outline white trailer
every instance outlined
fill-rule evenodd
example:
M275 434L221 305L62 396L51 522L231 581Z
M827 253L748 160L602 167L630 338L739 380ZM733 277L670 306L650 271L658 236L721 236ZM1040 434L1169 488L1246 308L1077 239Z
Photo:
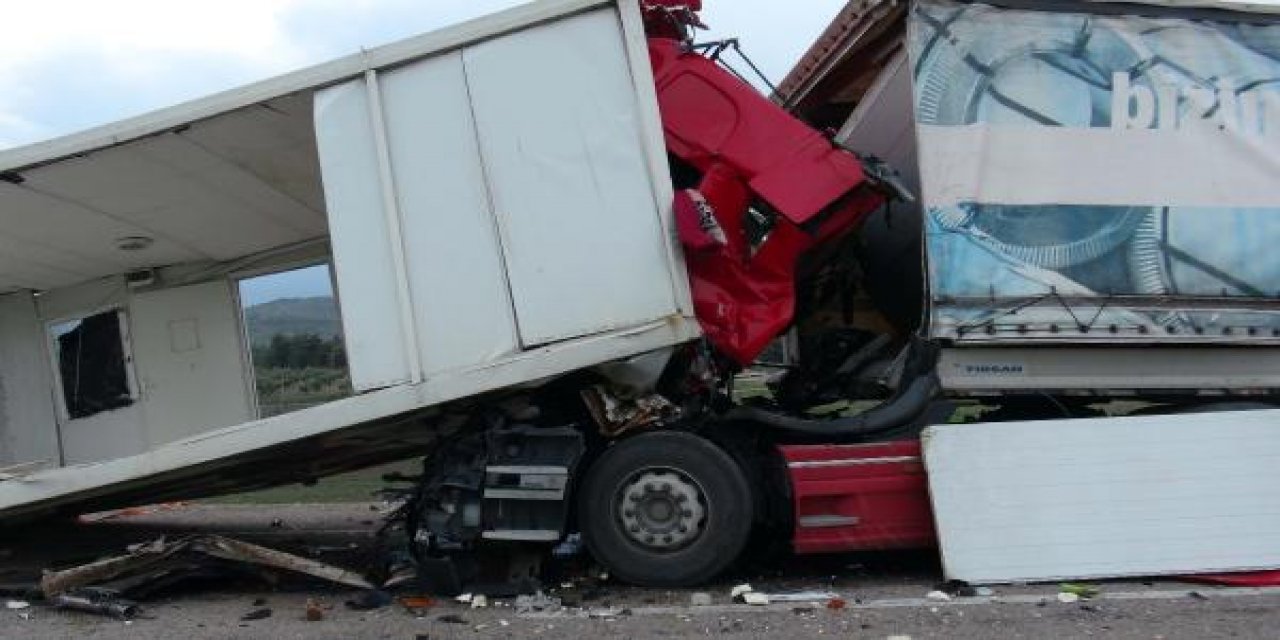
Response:
M183 105L0 155L0 521L213 494L305 480L428 451L451 403L670 347L700 336L672 228L670 180L639 8L630 0L546 0ZM243 276L331 262L356 396L294 413L260 420L254 398L252 368L235 281ZM59 359L58 336L79 327L83 353L71 365ZM116 382L89 403L75 393L89 380Z

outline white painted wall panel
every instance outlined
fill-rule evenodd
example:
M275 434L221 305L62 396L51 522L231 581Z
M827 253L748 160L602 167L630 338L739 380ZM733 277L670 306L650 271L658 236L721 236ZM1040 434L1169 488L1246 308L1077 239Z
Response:
M0 297L0 465L40 462L56 467L60 462L56 417L53 403L51 366L43 344L43 334L33 298L29 293L22 292Z
M228 280L134 295L130 307L136 370L139 382L149 445L153 447L253 419L237 312Z
M1280 485L1280 410L1163 416L930 427L924 437L926 463L947 577L977 583L1004 583L1280 568L1280 510L1276 509L1275 487Z
M324 180L326 203L347 349L354 389L362 391L408 382L412 374L400 311L400 297L380 182L378 154L375 146L366 85L362 79L317 92L315 103L316 131Z
M460 52L412 64L379 77L402 224L421 358L426 375L491 362L520 348L494 217L490 207Z
M62 405L62 399L58 398L55 406L59 407L58 412L64 460L68 465L81 464L130 456L148 451L148 440L139 403L75 420L68 419ZM46 292L37 299L37 308L43 325L41 329L45 334L46 345L50 344L48 334L49 325L78 317L84 317L113 309L125 309L124 326L127 332L129 324L128 314L129 292L122 277L113 277ZM126 358L130 357L132 351L127 339L125 347ZM134 366L131 359L126 365L132 379ZM60 393L55 374L54 394Z
M633 325L677 313L669 257L660 219L663 208L656 204L645 153L644 134L617 11L601 10L492 40L464 50L464 57L494 208L498 216L522 341L531 346Z

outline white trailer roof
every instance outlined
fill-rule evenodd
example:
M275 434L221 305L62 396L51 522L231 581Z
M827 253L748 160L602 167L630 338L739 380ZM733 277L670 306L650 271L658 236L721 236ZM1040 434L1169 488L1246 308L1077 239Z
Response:
M541 0L514 9L194 101L42 143L0 152L0 293L22 289L45 290L131 270L187 262L224 261L325 236L327 227L312 124L312 97L314 90L356 77L369 70L386 68L610 3L606 0ZM147 238L151 243L141 250L125 251L119 246L133 238Z

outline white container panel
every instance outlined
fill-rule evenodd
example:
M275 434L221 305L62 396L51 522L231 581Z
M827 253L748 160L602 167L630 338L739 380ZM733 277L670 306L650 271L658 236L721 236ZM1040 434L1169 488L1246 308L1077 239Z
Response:
M1280 568L1280 518L1273 489L1280 484L1280 411L1239 411L1163 416L935 426L924 435L925 457L946 577L976 583L1046 582L1059 580L1222 572Z
M528 347L645 323L677 313L670 256L660 217L667 207L656 202L646 155L646 137L617 10L600 10L496 39L465 49L464 58L489 186L498 219L522 342Z
M252 420L253 415L237 310L228 280L219 280L209 283L135 294L130 303L135 361L149 443L153 447Z
M364 391L409 382L412 375L402 318L400 293L381 185L380 165L365 80L356 80L317 92L315 99L315 122L338 289L349 365L355 390Z
M30 294L24 292L0 296L0 466L24 463L42 463L57 467L60 460L56 415L51 392L52 380L51 364L43 345L45 340L41 323L37 317L34 299Z
M411 64L379 76L394 177L404 237L405 255L422 364L426 376L490 362L517 351L520 345L494 217L490 207L460 52Z

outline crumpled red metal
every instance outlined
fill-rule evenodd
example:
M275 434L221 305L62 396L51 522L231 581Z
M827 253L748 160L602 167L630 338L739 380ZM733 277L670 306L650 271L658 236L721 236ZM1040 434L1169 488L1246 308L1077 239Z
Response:
M721 352L744 367L754 361L765 348L791 325L795 316L797 268L806 252L846 235L884 202L880 194L867 188L860 161L708 59L686 51L678 40L651 36L649 46L668 151L702 174L696 192L678 195L676 205L677 224L685 248L696 314L709 340ZM776 224L765 241L754 247L748 241L744 220L750 207L758 205L778 214ZM706 225L700 205L708 207L724 237L724 242L708 242L702 230Z

